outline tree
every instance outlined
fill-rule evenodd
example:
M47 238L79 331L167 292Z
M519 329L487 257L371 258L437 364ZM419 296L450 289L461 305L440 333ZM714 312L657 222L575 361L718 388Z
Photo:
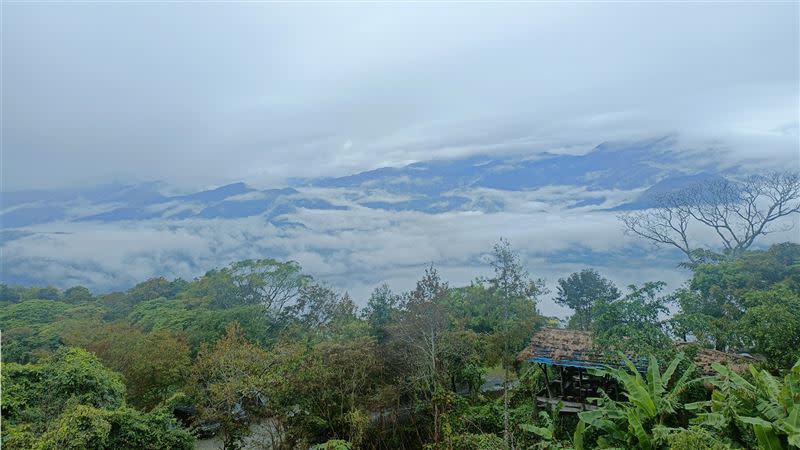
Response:
M290 307L287 311L297 318L306 329L315 330L329 324L342 314L344 309L355 307L347 294L341 295L335 290L327 286L316 283L310 283L302 288L295 304ZM348 306L343 305L349 302Z
M183 386L191 362L188 345L183 337L167 331L157 331L145 335L131 350L132 354L129 365L123 373L128 389L128 398L132 404L145 409L151 409L166 399Z
M64 291L63 296L63 301L68 303L75 304L87 303L92 301L93 297L91 293L88 288L81 286L74 286Z
M312 442L328 437L344 437L357 448L361 446L369 421L369 401L376 388L376 375L380 369L375 339L369 335L355 338L337 338L320 342L305 356L305 370L301 373L294 373L288 377L285 392L291 392L291 405L300 405L306 414L304 421L307 429L317 431L316 435L310 436ZM282 363L276 360L276 365Z
M227 308L240 305L241 301L238 297L236 287L228 270L210 270L200 277L191 282L184 291L180 292L177 296L188 306L194 308L199 307L222 308Z
M135 304L145 300L149 300L162 297L167 298L173 298L180 290L184 286L185 282L179 279L171 282L163 277L156 277L138 284L126 292L127 299L131 304Z
M61 297L61 293L59 289L52 286L40 288L35 288L30 291L28 299L54 300L59 300Z
M660 354L671 347L671 341L666 332L666 322L660 318L669 312L666 306L669 301L669 297L660 297L659 294L666 284L662 282L648 282L640 287L633 285L629 286L629 292L624 297L607 302L598 302L593 310L595 318L593 325L594 345L601 349L619 351L641 355L651 353Z
M603 277L596 271L592 269L585 269L579 272L575 272L565 279L561 277L558 281L557 294L554 300L557 304L568 307L575 311L569 322L569 327L581 330L590 330L592 321L591 312L596 302L611 302L619 297L620 293L613 283Z
M82 349L76 348L65 348L59 350L44 366L42 401L44 405L63 407L69 398L74 398L79 403L100 408L114 408L122 405L124 401L125 387L120 376L104 366L96 356Z
M294 261L282 262L272 259L260 259L258 260L247 260L234 263L223 270L230 276L237 290L238 300L245 304L259 304L264 306L266 310L275 315L280 315L284 307L289 306L299 298L302 292L302 288L310 282L310 277L303 274L300 265Z
M384 283L377 287L372 293L362 313L362 317L366 320L370 327L373 334L380 343L385 341L388 334L387 330L389 326L396 318L401 297L393 293L388 284Z
M65 410L80 404L102 409L116 409L124 404L125 387L119 375L103 366L95 356L84 350L76 348L63 348L42 363L21 365L13 363L4 363L2 369L2 382L3 392L2 415L4 428L7 423L22 425L28 429L33 436L39 435L49 427L51 421Z
M774 232L791 229L791 224L781 224L779 219L800 212L800 174L794 172L776 173L764 175L755 175L736 181L724 179L714 179L677 191L666 193L657 197L655 207L647 210L624 214L619 217L624 225L626 232L659 245L672 246L684 253L692 265L701 262L709 255L694 244L689 231L691 225L700 225L708 228L714 232L725 255L737 256L750 247L758 237Z
M13 303L17 302L21 300L21 296L17 288L11 287L4 283L0 283L0 302L6 302Z
M792 366L800 357L800 293L796 293L784 286L780 286L768 291L757 291L748 295L747 302L756 305L747 309L738 322L735 330L746 347L751 349L756 353L767 357L766 365L773 370L778 371Z
M687 286L677 291L674 296L680 308L671 321L673 332L684 339L692 337L702 345L724 351L755 347L762 351L772 348L767 354L771 355L769 363L775 367L788 368L793 362L789 348L780 342L794 342L795 328L793 320L789 320L795 307L795 300L800 292L800 245L791 243L775 244L767 250L753 250L744 252L737 258L711 263L696 264L693 268L693 275ZM781 332L776 334L766 331L771 325ZM778 363L779 358L777 351L789 357ZM746 322L741 322L746 315Z
M521 347L521 342L532 332L533 324L520 320L526 316L537 315L536 305L537 297L543 290L543 284L541 280L534 281L530 279L520 260L519 256L512 248L508 240L500 239L489 258L489 264L494 272L494 277L484 280L491 290L499 299L501 306L501 326L499 332L499 337L502 344L502 363L504 370L504 384L503 388L504 406L504 438L507 447L511 448L511 438L509 424L509 407L508 386L509 370L515 363L517 349Z
M78 405L61 414L50 428L34 445L35 450L156 450L164 449L187 450L194 448L194 438L187 430L180 428L173 417L167 411L158 411L144 413L125 407L112 410L99 409L84 405Z
M437 270L432 265L425 270L423 278L417 282L415 289L406 295L405 307L400 320L394 328L394 336L403 343L409 352L410 362L416 369L416 383L427 401L432 401L434 394L443 382L443 359L446 348L444 341L450 322L444 303L450 286L440 278ZM433 430L434 442L438 444L440 437L440 415L437 404L433 401Z
M163 277L156 277L144 281L129 289L124 293L118 292L102 295L98 297L99 303L106 308L105 320L117 320L125 318L136 306L142 302L162 298L167 298L172 299L189 284L181 279L170 281Z
M234 450L240 448L242 438L249 433L249 426L253 416L263 413L266 399L264 395L265 378L268 368L268 354L242 337L237 324L233 323L228 327L226 335L217 342L213 348L202 346L190 371L187 384L187 395L195 401L202 420L221 424L220 430L224 450Z

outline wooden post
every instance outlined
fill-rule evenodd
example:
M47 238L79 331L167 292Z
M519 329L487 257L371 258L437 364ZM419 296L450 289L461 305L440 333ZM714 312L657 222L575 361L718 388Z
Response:
M540 367L542 370L544 374L545 380L548 399L548 400L552 400L552 396L550 387L550 383L547 371L547 367L545 364L539 363Z

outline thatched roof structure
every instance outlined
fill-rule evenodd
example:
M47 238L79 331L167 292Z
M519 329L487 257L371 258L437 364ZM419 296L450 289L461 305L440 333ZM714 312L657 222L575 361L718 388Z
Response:
M605 361L604 355L593 348L591 332L553 328L542 328L534 334L529 345L518 354L518 360L523 361L539 362L548 364L577 367L600 367L604 365Z
M607 355L594 348L591 333L584 331L550 328L542 328L533 335L529 345L518 354L518 360L560 366L588 368L619 364L615 355ZM677 347L685 350L690 354L695 354L694 361L701 373L712 374L716 371L710 366L714 363L719 363L739 372L746 369L748 364L756 362L755 358L703 348L697 347L690 343L676 343ZM646 364L646 359L630 355L635 361L637 367L644 368Z
M727 367L736 372L741 373L747 370L748 365L758 362L757 358L747 355L729 353L697 346L696 344L684 342L679 342L674 345L680 349L690 354L696 353L693 360L699 371L705 374L712 374L716 373L711 364L717 363Z

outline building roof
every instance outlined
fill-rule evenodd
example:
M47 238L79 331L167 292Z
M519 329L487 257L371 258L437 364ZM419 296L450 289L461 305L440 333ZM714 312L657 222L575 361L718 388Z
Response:
M534 334L529 345L518 355L518 360L555 365L588 368L605 366L608 362L606 356L593 348L591 332L553 328L542 328Z
M596 368L609 365L618 367L621 363L615 355L609 355L594 348L591 333L586 331L572 330L553 328L542 328L533 335L529 345L518 354L518 360L560 366L587 368ZM746 369L747 365L756 362L755 358L693 346L697 349L694 361L700 371L707 374L714 373L712 363L718 363L725 365L738 372ZM640 370L645 369L647 362L646 358L628 355ZM682 342L675 345L680 348L688 350L693 344Z
M679 342L674 345L680 349L685 351L690 354L696 352L693 360L699 371L705 374L712 374L716 372L711 365L717 363L726 366L735 372L741 373L747 370L748 366L759 361L757 358L749 355L729 353L707 348L704 348L692 343L684 342Z

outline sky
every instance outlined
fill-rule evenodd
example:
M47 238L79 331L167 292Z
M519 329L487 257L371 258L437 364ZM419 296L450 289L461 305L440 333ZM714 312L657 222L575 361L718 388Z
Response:
M604 142L645 140L668 135L698 165L800 169L800 2L644 2L418 3L26 2L2 1L0 191L74 188L155 181L169 193L192 192L242 180L255 188L283 187L299 179L346 175L380 167L479 154L531 158L543 152L581 154ZM386 280L396 291L410 289L426 264L435 263L453 286L489 273L484 257L500 236L509 238L533 276L545 278L551 291L557 278L591 265L619 285L662 279L674 290L689 277L672 252L657 250L622 233L615 213L567 206L571 200L598 195L620 202L632 199L641 191L588 192L582 186L551 186L530 192L474 191L461 193L472 198L496 198L507 206L499 212L454 211L438 214L373 210L357 205L348 191L304 189L308 193L351 207L343 211L297 210L288 218L305 226L282 230L257 217L229 220L152 220L116 223L61 221L27 227L0 244L0 273L65 287L80 283L100 292L127 287L152 276L191 278L236 260L265 257L298 260L315 278L349 291L360 304L377 284ZM761 243L800 241L800 221L792 230L768 236ZM564 316L567 312L548 299L541 306L543 313ZM697 236L702 244L713 243L713 236ZM393 192L359 194L392 196Z
M687 146L719 149L727 159L797 160L800 36L798 2L720 3L458 3L371 4L142 2L31 3L2 2L2 190L53 189L114 182L163 181L177 189L189 190L243 180L259 187L278 187L295 178L342 175L382 166L479 153L530 154L545 151L581 152L607 140L678 134Z

